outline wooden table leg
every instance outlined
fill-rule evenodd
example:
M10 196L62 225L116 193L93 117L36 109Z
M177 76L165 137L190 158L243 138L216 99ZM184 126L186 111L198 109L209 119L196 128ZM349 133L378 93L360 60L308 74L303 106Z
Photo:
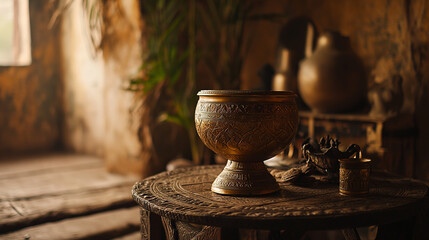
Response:
M360 240L360 238L359 234L356 229L357 228L346 228L341 230L343 235L344 236L346 240Z
M381 225L378 226L378 230L376 239L412 239L413 237L413 232L415 224L415 218L413 218L408 220L404 221L397 222L389 224Z
M203 229L192 239L199 240L204 240L206 239L217 240L221 239L221 231L219 227L208 226L204 226Z
M291 230L270 230L269 237L267 237L271 240L296 240L294 239L298 240L301 239L306 232L306 230L300 229L294 229L293 231Z
M233 240L240 239L239 229L235 228L221 228L221 235L220 239L223 240Z
M428 234L429 218L429 196L425 197L425 206L420 210L420 214L416 217L416 222L413 233L414 233L414 239L425 239L425 236L427 239Z
M178 231L176 227L175 221L165 217L161 217L163 226L164 226L166 240L177 240L179 239L179 235Z
M211 240L219 240L221 231L219 227L210 226L206 226L195 224L180 221L176 221L174 222L175 230L177 230L178 239L181 240L185 239L202 240L210 239Z
M143 209L140 209L141 223L141 238L142 240L146 240L155 239L153 240L161 239L165 239L165 236L164 236L162 227L161 218L157 215Z

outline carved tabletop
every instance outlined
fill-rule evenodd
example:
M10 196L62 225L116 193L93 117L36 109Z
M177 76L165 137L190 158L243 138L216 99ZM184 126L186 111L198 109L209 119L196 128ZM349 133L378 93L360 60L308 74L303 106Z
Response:
M292 229L296 228L317 229L333 229L384 224L409 218L418 215L419 211L426 205L426 197L428 193L428 187L420 182L405 178L394 177L385 173L372 174L370 182L370 192L367 196L359 197L341 196L338 191L338 184L317 181L305 186L298 186L287 183L279 183L282 190L273 194L256 197L242 197L224 196L211 192L210 188L213 181L223 168L223 166L211 165L177 169L173 171L160 173L135 184L132 193L134 198L144 210L172 220L221 227L269 229Z

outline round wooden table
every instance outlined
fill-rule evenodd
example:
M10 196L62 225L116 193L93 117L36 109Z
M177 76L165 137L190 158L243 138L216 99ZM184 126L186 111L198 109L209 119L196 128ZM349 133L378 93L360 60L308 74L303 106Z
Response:
M142 207L142 236L148 240L151 236L150 213L161 216L166 233L168 239L179 239L188 234L216 234L216 229L265 229L274 231L301 232L318 229L351 229L362 226L381 225L391 224L396 222L412 220L427 207L428 186L418 181L406 178L399 178L382 172L372 173L370 183L370 194L360 197L340 196L337 184L320 181L307 182L298 186L287 183L280 183L281 190L273 194L256 197L244 197L224 196L211 192L210 187L215 178L222 170L223 166L213 165L177 169L173 171L160 173L135 184L132 193L134 200ZM190 224L186 225L182 223L191 223L208 226L202 229Z

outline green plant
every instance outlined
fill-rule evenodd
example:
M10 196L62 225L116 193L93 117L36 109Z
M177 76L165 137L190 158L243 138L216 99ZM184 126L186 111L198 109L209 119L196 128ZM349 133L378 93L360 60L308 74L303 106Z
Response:
M245 32L247 24L253 21L258 21L262 20L273 21L286 17L282 14L255 14L254 11L256 7L260 6L262 1L256 0L211 0L209 1L200 1L197 6L199 15L197 16L200 23L198 30L204 38L200 43L201 55L200 61L209 74L207 76L215 89L240 89L240 79L243 63L249 50L252 38L252 31Z
M249 39L245 37L245 25L255 4L254 1L226 0L216 0L214 1L204 1L199 6L199 16L201 24L200 30L204 37L201 60L205 69L209 72L208 76L216 89L239 89L240 85L240 76L242 67L249 45Z
M140 91L144 94L143 108L144 112L142 120L144 125L154 121L168 121L179 125L185 128L189 138L193 161L197 164L201 163L203 145L197 136L194 124L194 111L197 100L196 95L199 83L197 79L197 69L203 72L206 83L214 89L239 89L240 83L240 77L243 61L248 50L249 43L245 36L245 29L246 21L251 18L250 14L255 4L254 1L228 0L213 0L207 1L185 0L147 0L141 2L142 6L146 41L143 63L140 69L140 77L130 80L129 90ZM165 104L162 110L156 107Z
M160 121L167 121L180 125L186 129L191 147L192 158L195 163L199 163L201 157L202 145L199 141L196 135L193 120L193 111L196 99L196 83L195 70L196 66L195 35L195 0L187 1L178 1L150 0L143 3L145 27L147 44L142 65L140 69L142 75L138 78L131 79L129 90L140 91L145 95L144 105L143 122L152 122L154 114L158 116L155 120ZM153 108L162 104L167 105L160 111ZM186 35L188 41L181 41L182 35Z

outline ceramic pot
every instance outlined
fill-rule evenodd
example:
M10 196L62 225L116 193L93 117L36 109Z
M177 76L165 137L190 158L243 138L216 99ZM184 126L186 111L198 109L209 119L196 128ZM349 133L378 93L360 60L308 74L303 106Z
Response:
M299 62L306 57L311 55L316 44L317 37L318 33L315 25L312 20L304 16L302 16L293 18L282 27L279 34L279 46L276 64L276 73L273 79L273 90L278 91L288 91L297 92L297 76L299 68Z
M316 49L312 55L301 62L298 77L298 88L300 95L305 103L315 112L332 113L352 110L358 106L366 97L366 80L363 65L360 59L352 50L348 37L343 36L337 32L325 32L318 40Z

